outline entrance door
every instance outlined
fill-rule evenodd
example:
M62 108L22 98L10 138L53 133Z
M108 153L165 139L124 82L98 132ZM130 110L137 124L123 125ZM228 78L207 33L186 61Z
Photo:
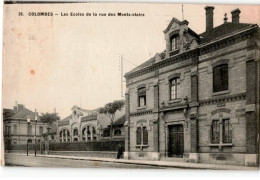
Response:
M183 157L184 149L184 140L183 129L183 125L171 125L173 126L169 126L169 136L168 145L168 156L171 157Z

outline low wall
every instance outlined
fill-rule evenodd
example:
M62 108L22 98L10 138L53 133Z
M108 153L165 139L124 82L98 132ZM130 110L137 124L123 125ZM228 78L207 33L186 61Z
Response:
M93 157L110 158L116 158L117 154L117 152L105 151L49 151L49 155L57 155L68 156L72 156L89 157Z

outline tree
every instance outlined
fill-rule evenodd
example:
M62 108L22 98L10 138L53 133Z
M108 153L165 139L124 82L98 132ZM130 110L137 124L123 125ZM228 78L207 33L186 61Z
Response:
M116 111L121 111L125 104L125 101L123 100L115 100L115 101L108 103L103 107L99 108L98 112L102 114L103 114L107 115L110 119L110 132L111 130L110 135L112 139L113 125Z
M56 114L58 113L51 113L45 112L47 113L42 113L41 117L40 115L40 120L44 123L45 123L49 126L47 127L51 127L52 124L58 120L60 120L60 117Z

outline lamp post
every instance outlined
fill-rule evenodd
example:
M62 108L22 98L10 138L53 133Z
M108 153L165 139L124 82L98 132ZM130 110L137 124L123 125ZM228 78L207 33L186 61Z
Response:
M36 109L35 112L35 138L34 136L35 142L35 158L36 156L36 130L37 118Z
M47 129L47 154L49 154L49 130L52 128L48 126Z
M28 115L27 120L27 157L28 155L28 141L29 131L30 117Z

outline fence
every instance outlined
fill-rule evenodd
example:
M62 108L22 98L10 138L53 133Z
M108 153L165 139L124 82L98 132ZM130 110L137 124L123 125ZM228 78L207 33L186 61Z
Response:
M125 144L125 141L123 140L103 140L101 141L83 142L75 142L57 143L50 143L49 148L50 151L118 151L119 143L123 148Z
M121 139L117 140L106 140L87 142L63 142L65 143L57 142L50 142L49 145L49 151L118 151L119 144L124 148L125 143L124 139ZM27 145L25 144L20 144L16 145L8 145L6 148L6 150L25 150L27 149ZM28 145L28 149L31 150L32 150L35 148L34 144L29 143ZM40 150L40 143L36 144L36 149L39 150Z

